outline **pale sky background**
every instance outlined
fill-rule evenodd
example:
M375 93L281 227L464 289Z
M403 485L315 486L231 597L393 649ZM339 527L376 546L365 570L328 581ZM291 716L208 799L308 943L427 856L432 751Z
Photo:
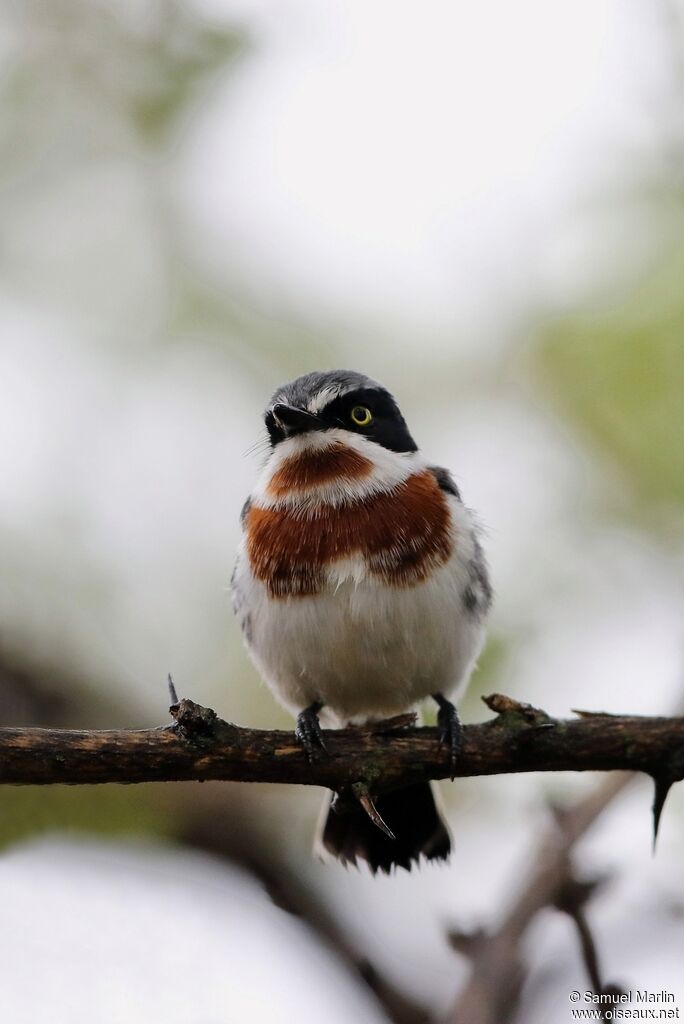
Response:
M430 334L447 325L462 331L458 339L510 336L510 325L532 299L568 302L606 273L606 258L614 275L616 232L629 239L631 225L613 226L608 239L595 226L597 200L661 170L664 137L653 112L673 90L676 62L663 5L602 0L555 4L536 1L471 3L430 0L426 4L345 2L225 3L208 1L197 8L215 16L229 11L254 34L253 50L189 130L183 195L192 221L202 223L201 256L206 256L207 236L216 240L208 258L220 276L227 260L247 290L262 299L292 302L348 322L382 323L386 332ZM625 271L641 265L644 237L624 255Z

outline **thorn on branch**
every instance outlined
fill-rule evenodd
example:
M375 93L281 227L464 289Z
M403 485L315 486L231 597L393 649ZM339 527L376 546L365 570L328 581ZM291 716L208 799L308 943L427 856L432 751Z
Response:
M352 785L352 791L368 816L373 823L392 840L396 840L395 836L378 811L368 789L367 783L359 782Z
M167 678L168 682L168 686L171 708L179 704L179 700L172 677L170 672Z
M655 854L657 840L662 813L667 797L672 786L675 780L670 773L665 773L661 775L653 775L654 789L654 798L652 806L653 826L653 834L652 849Z

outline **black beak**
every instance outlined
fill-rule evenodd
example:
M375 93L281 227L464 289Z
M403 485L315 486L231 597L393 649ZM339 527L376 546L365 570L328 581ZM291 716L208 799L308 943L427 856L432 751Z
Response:
M305 410L285 404L277 404L272 407L272 413L277 423L289 435L315 430L323 428L323 421L317 416Z

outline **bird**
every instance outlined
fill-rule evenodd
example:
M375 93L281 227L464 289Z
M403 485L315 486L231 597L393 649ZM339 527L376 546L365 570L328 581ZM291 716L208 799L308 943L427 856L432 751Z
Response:
M462 695L483 645L492 589L478 521L464 504L451 472L430 462L418 448L391 392L365 374L349 370L312 371L276 389L263 414L269 453L241 513L242 534L231 582L234 607L250 657L279 703L296 718L296 736L311 760L325 753L325 738L321 724L335 728L377 721L412 710L430 697L436 702L440 742L449 745L453 773L463 736L455 701ZM342 794L326 800L315 848L350 865L365 860L373 874L449 858L452 842L432 783L425 781L379 795L373 808L380 820L375 825L359 802Z

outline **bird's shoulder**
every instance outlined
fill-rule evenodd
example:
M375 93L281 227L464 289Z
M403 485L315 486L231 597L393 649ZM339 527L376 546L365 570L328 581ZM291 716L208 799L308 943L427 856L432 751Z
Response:
M240 516L240 524L244 527L246 519L249 513L250 509L252 505L252 498L251 493L245 500L241 509Z
M426 468L434 477L441 490L456 497L460 502L461 496L458 487L450 471L443 467L430 465Z
M481 529L472 511L463 504L459 489L449 470L443 467L429 465L428 469L432 474L441 490L455 498L458 504L452 511L458 518L460 525L468 532L470 539L469 550L465 567L468 579L463 595L463 603L469 614L484 615L489 611L493 598L493 591L488 564L480 538ZM453 557L463 558L460 548Z

